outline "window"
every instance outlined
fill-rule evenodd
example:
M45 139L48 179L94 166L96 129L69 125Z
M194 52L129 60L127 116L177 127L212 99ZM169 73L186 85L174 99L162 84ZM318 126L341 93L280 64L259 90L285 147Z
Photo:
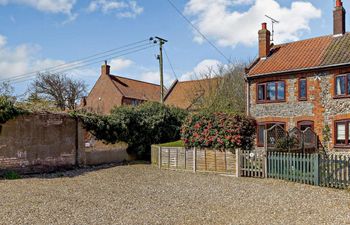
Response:
M305 78L303 78L299 80L299 100L307 100L307 79Z
M335 81L335 95L338 97L350 97L350 74L348 75L344 75L336 76Z
M349 133L350 129L350 120L346 120L348 121L339 121L335 122L335 144L339 146L345 146L343 145L350 146L350 137Z
M275 125L277 124L284 128L285 130L285 123L281 122L268 122L266 123L258 123L257 130L257 145L260 147L264 146L264 130L270 129L271 128Z
M285 99L285 82L283 81L278 81L276 82L272 82L262 83L257 85L257 98L258 102L275 102L284 101Z
M312 121L299 121L297 124L298 128L302 131L304 131L308 128L311 128L313 131L314 127L314 122Z

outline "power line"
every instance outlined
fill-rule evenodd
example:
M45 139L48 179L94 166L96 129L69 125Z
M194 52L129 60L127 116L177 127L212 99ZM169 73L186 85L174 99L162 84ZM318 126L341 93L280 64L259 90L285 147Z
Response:
M71 65L78 64L81 62L83 62L89 59L93 59L93 61L96 57L97 56L103 55L114 51L113 55L114 54L120 52L120 51L115 52L116 51L116 50L120 50L125 48L131 46L149 41L149 39L144 39L146 40L143 40L135 42L116 48L111 49L103 52L98 53L82 58L65 63L58 65L46 68L44 68L40 70L30 72L19 75L13 76L10 78L0 80L0 82L4 82L13 80L24 77L25 76L33 74L36 74L42 71L48 71L54 69ZM102 57L97 57L99 58L106 57L104 56L100 56ZM129 49L125 49L124 51L128 50ZM139 46L145 46L143 45L145 44L141 45Z
M173 66L167 53L166 49L164 47L164 50L167 60L169 64L176 79L178 79L178 78L175 71Z
M115 55L110 56L110 58L104 58L108 60L111 59L116 58L127 55L142 51L147 49L155 47L155 45L149 45L149 46L141 48L131 51L128 52L123 54ZM102 60L97 60L99 61L89 62L91 63L86 63L72 67L71 68L59 71L56 72L61 73L62 73L73 70L77 69L100 62ZM10 83L14 84L23 82L31 80L33 80L31 79L37 75L33 75L29 77L23 77L19 79L10 81Z
M183 13L179 10L171 0L167 0L170 5L174 8L176 12L188 22L192 27L194 29L202 36L202 38L206 40L216 51L230 63L231 63L230 59L217 47L195 26Z

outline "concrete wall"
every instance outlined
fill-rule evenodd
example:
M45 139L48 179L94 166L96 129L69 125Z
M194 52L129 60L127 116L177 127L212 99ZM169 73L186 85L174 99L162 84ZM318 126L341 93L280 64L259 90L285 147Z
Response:
M86 151L86 165L92 166L93 165L98 165L112 163L117 163L131 160L131 159L125 148L116 148L114 149L105 150L93 151Z
M49 172L59 168L69 168L77 165L84 164L84 148L82 127L77 124L76 120L64 114L56 114L43 113L21 116L7 122L1 126L0 144L0 172L6 170L14 170L23 173Z
M314 128L319 137L319 138L322 143L322 131L326 124L331 128L331 139L329 147L337 151L349 151L349 149L335 148L333 143L334 139L334 121L342 119L350 119L350 98L340 99L334 97L334 80L336 75L350 73L350 68L348 69L339 69L321 72L305 73L293 75L284 75L255 79L250 86L250 99L249 103L250 107L250 115L256 118L258 122L285 122L288 130L296 126L299 121L310 120L314 122ZM256 92L257 84L259 83L271 81L278 81L281 80L286 80L286 101L278 103L257 103L256 98ZM307 101L299 101L298 96L298 82L299 78L307 78Z

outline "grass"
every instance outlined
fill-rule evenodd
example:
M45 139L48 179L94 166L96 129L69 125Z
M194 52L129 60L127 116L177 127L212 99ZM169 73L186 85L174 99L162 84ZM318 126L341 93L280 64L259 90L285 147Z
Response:
M161 144L158 146L165 147L185 147L185 146L182 140L177 141L173 142L172 142Z

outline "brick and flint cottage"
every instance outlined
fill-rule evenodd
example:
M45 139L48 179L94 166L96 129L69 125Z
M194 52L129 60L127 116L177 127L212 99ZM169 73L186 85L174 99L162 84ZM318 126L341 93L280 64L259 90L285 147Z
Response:
M82 105L84 109L95 112L105 114L109 114L112 109L117 106L128 105L133 105L135 106L147 101L160 102L160 85L145 82L114 75L110 74L110 67L106 62L101 69L101 74L88 96L82 100Z
M277 45L270 43L270 32L267 28L266 23L262 23L262 29L258 32L259 38L259 57L246 71L247 93L247 113L257 119L257 146L264 146L264 130L278 123L287 130L297 126L302 130L310 127L315 131L321 143L325 137L329 137L328 147L336 151L350 150L350 34L345 31L346 13L341 0L337 0L334 12L334 33L331 35Z

